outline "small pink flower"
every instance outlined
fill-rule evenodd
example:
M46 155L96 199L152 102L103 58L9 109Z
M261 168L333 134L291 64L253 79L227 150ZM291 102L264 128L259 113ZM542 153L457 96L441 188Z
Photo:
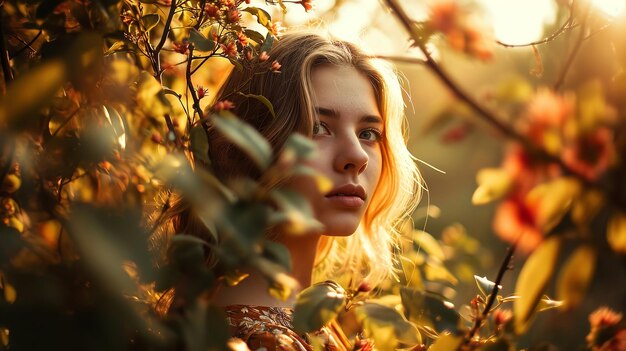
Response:
M263 53L262 51L260 55L259 53L259 61L262 62L267 61L269 58L269 54L268 56L267 52L263 51Z
M271 63L270 71L275 72L280 72L280 68L283 66L275 60Z
M213 110L217 112L224 110L230 110L234 108L235 106L231 101L227 100L221 100L223 101L219 101L213 106Z

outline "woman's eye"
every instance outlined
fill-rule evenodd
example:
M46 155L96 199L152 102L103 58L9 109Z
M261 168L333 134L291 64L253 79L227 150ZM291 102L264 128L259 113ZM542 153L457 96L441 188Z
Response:
M330 135L330 132L327 126L323 123L316 123L314 126L313 133L314 137L316 135Z
M379 131L374 129L368 129L366 130L361 131L359 137L368 141L377 141L381 140L383 134Z

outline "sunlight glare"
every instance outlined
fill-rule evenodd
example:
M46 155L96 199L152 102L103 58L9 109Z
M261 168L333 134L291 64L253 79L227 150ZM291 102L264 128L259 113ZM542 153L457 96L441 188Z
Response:
M620 16L624 10L625 6L625 0L592 0L593 5L599 10L605 14L609 16L614 18Z
M541 39L544 34L544 25L554 22L556 14L556 5L554 1L538 0L511 0L507 1L497 0L480 0L487 13L491 18L495 37L502 42L509 44L524 44Z

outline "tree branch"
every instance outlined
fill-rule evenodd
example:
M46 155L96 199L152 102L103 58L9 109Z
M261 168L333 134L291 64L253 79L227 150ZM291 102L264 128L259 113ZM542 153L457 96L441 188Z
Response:
M175 0L171 0L170 10L164 26L163 32L159 42L158 43L154 49L154 51L157 55L157 58L160 51L163 47L166 41L168 35L175 11L177 5L177 1Z
M532 150L534 147L521 135L515 132L512 128L505 124L498 118L482 106L472 97L465 93L437 63L430 54L424 43L420 41L415 30L414 21L412 21L401 7L396 0L385 0L388 5L396 14L399 19L414 41L416 46L420 49L426 58L425 64L444 84L455 96L466 103L484 119L506 136L517 141Z
M480 329L484 320L487 318L496 299L505 273L509 269L509 265L515 251L517 244L517 240L507 251L507 253L501 265L496 278L494 287L491 292L482 313L478 316L476 318L473 325L464 338L464 340L457 349L457 351L461 351L465 346L469 345L471 341Z
M193 108L196 113L198 113L199 118L201 121L203 117L203 113L200 107L199 99L197 96L196 91L193 85L191 78L192 73L191 70L191 65L193 61L192 58L193 56L194 46L191 42L189 45L188 62L186 69L186 76L187 86L190 91L193 101Z

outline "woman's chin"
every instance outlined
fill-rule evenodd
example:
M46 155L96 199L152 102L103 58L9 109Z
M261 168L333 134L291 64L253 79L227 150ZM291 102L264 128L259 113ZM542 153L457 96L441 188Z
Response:
M358 227L358 223L355 225L350 225L344 222L345 223L339 223L332 225L326 225L324 229L324 235L328 236L339 237L345 237L350 236L355 233Z

